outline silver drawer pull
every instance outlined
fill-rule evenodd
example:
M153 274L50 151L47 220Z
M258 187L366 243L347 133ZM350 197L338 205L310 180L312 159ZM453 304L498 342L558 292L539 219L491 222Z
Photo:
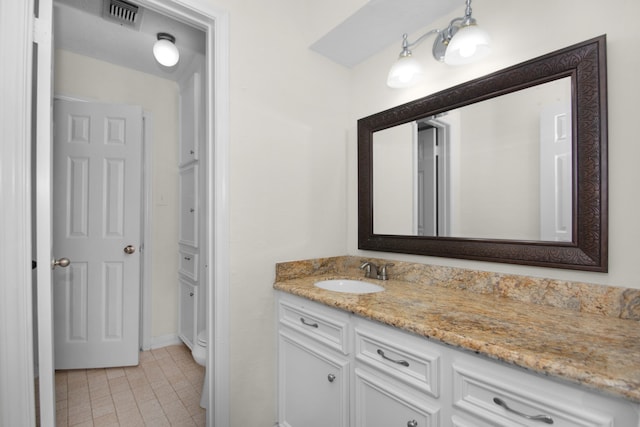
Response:
M416 420L412 420L407 423L407 427L417 427L418 425L418 424Z
M186 256L185 255L184 260L189 261L191 260L191 258Z
M383 350L379 349L378 348L377 352L382 358L397 364L402 365L406 367L409 367L409 362L408 362L405 360L397 360L390 358L384 354Z
M314 327L312 328L317 328L320 326L316 323L308 323L302 316L300 319L301 323L307 326Z
M336 378L334 374L328 374L328 377L327 378L329 382L334 382L334 381Z
M493 402L498 405L502 407L507 411L527 419L535 421L538 421L549 424L553 424L554 423L553 419L549 416L545 415L529 415L515 410L509 407L504 401L497 397L494 397Z

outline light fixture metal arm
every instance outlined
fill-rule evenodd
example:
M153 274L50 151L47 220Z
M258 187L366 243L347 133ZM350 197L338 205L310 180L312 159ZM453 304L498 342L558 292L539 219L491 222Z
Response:
M463 16L465 17L459 17L452 19L447 27L443 30L442 29L443 33L445 31L449 34L452 32L453 28L458 27L454 24L458 23L462 23L468 20L471 17L468 15Z
M417 46L421 43L429 36L433 34L437 34L441 32L442 31L438 29L434 29L427 32L416 39L415 41L411 42L408 41L408 37L407 33L403 34L403 39L402 46L403 50L406 50Z
M443 33L443 37L448 41L452 38L457 28L456 23L466 24L473 23L475 21L472 17L471 0L466 0L465 13L463 17L457 17L451 20L449 24L446 28L441 30L437 29L433 29L423 34L414 41L409 43L407 33L403 34L403 40L402 47L404 51L417 46L425 40L429 35Z
M466 0L465 14L465 18L471 18L472 11L471 4L471 0Z

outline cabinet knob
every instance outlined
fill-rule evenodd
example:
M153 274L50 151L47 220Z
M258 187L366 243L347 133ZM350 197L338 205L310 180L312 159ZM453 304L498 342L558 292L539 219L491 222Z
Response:
M418 426L418 422L415 420L410 420L412 421L408 421L407 426L408 427L416 427Z
M189 296L193 297L195 295L193 294L195 293L191 292L190 291Z
M329 382L334 382L335 378L336 378L334 374L329 374L327 378Z

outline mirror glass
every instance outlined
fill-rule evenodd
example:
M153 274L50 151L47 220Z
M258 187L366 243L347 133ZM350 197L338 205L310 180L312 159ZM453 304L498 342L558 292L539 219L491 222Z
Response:
M556 80L374 132L373 137L373 186L374 234L507 239L538 241L572 241L571 78L565 77Z
M606 39L603 35L363 118L358 121L358 249L606 272L608 267L608 223Z

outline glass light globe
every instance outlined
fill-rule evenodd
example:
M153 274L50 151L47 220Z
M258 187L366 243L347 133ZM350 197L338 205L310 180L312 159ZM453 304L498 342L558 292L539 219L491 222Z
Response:
M490 45L491 41L489 35L483 30L476 25L472 24L461 27L455 34L449 43L444 56L444 62L450 65L461 65L471 63L482 59L489 55L491 51Z
M387 80L387 85L392 88L404 88L412 86L422 79L424 73L422 67L419 62L409 54L407 55L401 55L398 60L394 63L389 72Z
M153 53L156 60L162 65L167 67L171 67L177 64L179 57L179 52L177 48L174 43L169 40L165 39L160 39L155 42L153 49Z

